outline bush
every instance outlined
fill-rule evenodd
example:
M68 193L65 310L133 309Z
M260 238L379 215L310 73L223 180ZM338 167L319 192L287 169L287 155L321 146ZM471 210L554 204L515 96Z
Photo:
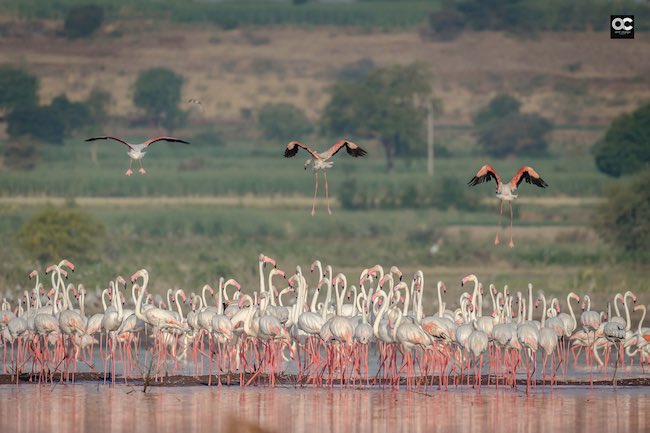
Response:
M467 211L475 211L482 210L483 206L473 197L467 189L454 178L437 179L433 185L415 181L400 184L366 185L361 188L354 179L348 179L338 191L338 197L343 208L352 210L369 209L426 209L433 208L441 210L457 209Z
M135 84L134 101L135 105L145 110L146 114L155 124L164 126L166 129L171 130L182 125L184 118L184 114L178 107L181 96L181 89L183 82L183 77L166 68L153 68L140 73Z
M647 248L650 243L650 190L647 186L650 181L650 169L646 169L640 177L629 183L612 188L608 193L606 202L597 209L595 214L594 225L597 232L602 238L616 249L633 259L646 262L650 261L650 253Z
M267 103L260 108L258 115L258 120L265 138L287 141L298 139L312 132L314 127L302 110L292 104L286 103Z
M2 67L0 70L0 108L8 110L25 107L31 107L37 104L37 96L38 82L36 77L20 69L9 67Z
M4 143L2 150L3 157L5 166L11 169L20 170L32 170L36 165L39 158L37 148L32 140L26 140L14 139Z
M520 103L515 99L507 95L498 95L482 110L474 117L475 133L479 143L483 148L486 154L497 157L504 157L512 155L540 156L546 154L548 147L548 143L546 137L554 126L550 121L534 113L523 113L519 112Z
M598 169L611 176L618 177L622 175L638 172L648 165L650 161L650 102L629 114L624 114L616 118L606 132L604 137L596 143L592 149Z
M101 26L103 19L103 10L100 6L94 5L84 5L80 6L72 7L66 15L64 23L64 33L67 38L72 39L89 37Z
M454 7L451 3L447 3L440 11L430 14L429 19L428 37L433 40L444 41L451 41L457 38L464 29L465 25L465 18L463 14Z
M105 227L88 214L78 209L72 208L59 208L51 206L47 206L22 225L17 234L16 238L19 246L29 255L44 263L66 257L74 262L78 261L87 262L94 257L98 247L105 237Z

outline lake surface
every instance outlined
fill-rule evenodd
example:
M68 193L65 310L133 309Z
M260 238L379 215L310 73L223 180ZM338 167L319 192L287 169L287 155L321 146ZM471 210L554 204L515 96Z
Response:
M426 394L400 389L328 389L281 387L274 388L258 387L154 387L142 393L142 387L99 385L95 383L80 383L73 385L0 385L0 432L48 432L53 433L82 432L233 432L347 432L360 433L439 432L443 433L495 431L504 432L646 432L650 431L650 389L646 387L557 387L553 389L540 387L527 397L523 391L483 389L480 394L471 388L461 387L448 391L430 391Z

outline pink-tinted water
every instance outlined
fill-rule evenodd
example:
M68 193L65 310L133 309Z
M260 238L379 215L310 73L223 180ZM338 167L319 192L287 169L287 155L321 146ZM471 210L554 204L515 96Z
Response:
M336 389L253 388L213 387L153 388L145 394L139 389L126 386L109 387L86 384L49 386L0 386L0 432L48 432L53 433L82 432L215 432L346 432L355 433L378 432L469 432L497 431L502 432L650 432L650 393L647 388L559 388L541 391L529 396L513 391L483 390L481 395L470 389L442 392L434 391L426 395L404 390L366 389L362 390Z

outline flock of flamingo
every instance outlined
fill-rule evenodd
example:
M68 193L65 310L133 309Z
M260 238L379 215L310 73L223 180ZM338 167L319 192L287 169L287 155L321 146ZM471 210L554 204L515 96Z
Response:
M488 284L487 290L474 274L464 276L461 287L471 284L470 290L461 292L456 310L447 307L445 283L438 281L433 314L424 315L423 297L436 293L425 281L422 270L407 278L395 265L386 273L380 264L362 270L350 285L346 276L315 260L305 274L299 266L289 274L278 268L275 260L262 254L258 258L260 287L253 291L243 290L237 280L220 278L216 289L206 283L197 293L168 289L166 299L155 299L149 288L149 272L141 268L128 279L119 276L101 292L102 312L88 315L85 306L87 291L82 284L65 284L69 273L76 268L68 259L47 268L52 286L45 288L36 269L28 276L35 279L33 290L26 290L14 310L5 299L0 314L4 372L17 380L23 372L33 381L73 380L79 362L96 372L95 357L103 364L104 381L146 376L162 381L166 374L190 371L194 376L208 375L208 384L238 377L242 386L265 383L275 385L278 376L291 370L294 383L317 386L338 384L367 385L374 383L413 387L467 383L480 389L487 368L488 383L515 387L525 368L526 390L538 383L536 371L541 367L542 383L555 384L558 372L566 374L571 363L576 370L584 359L589 370L632 365L637 357L641 365L650 362L650 328L642 328L647 306L637 304L632 310L641 314L637 328L633 330L629 301L636 303L636 295L630 291L616 294L605 313L592 310L589 295L566 294L567 313L561 310L560 298L535 291L530 283L524 293ZM578 319L574 311L580 304L583 311ZM620 315L619 303L624 307L624 316Z

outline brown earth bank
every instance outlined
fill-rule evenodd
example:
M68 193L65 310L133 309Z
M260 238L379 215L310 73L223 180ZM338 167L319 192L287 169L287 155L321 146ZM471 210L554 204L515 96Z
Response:
M303 108L311 118L317 119L328 100L327 87L336 81L340 70L358 62L370 62L377 66L420 62L430 66L434 96L442 99L443 111L438 121L442 124L469 124L476 111L498 92L510 92L522 100L524 111L538 111L560 124L607 124L620 113L631 111L650 97L647 78L650 74L650 35L641 32L632 40L611 40L608 32L544 33L528 38L493 32L467 32L453 42L433 42L422 39L417 29L398 32L336 27L246 27L227 31L208 26L183 25L150 21L127 21L110 23L92 39L71 41L56 35L61 23L50 21L5 22L0 24L0 65L23 67L40 78L40 98L44 103L64 92L71 100L83 100L95 87L110 91L112 99L111 114L129 117L138 113L132 101L134 82L141 71L155 67L168 67L185 76L183 98L200 98L205 108L204 114L192 109L190 120L196 123L239 120L244 109L254 111L267 102L290 102Z
M122 377L116 377L114 383L122 385L132 385L136 391L144 391L136 388L155 387L204 386L212 385L231 386L240 386L240 376L235 374L210 377L206 375L196 376L176 375L166 376L157 380L149 380L141 378L130 378L126 380ZM646 375L642 377L620 378L614 380L596 379L564 379L556 378L553 386L650 386L650 378ZM25 374L16 375L4 374L0 375L0 384L39 384L38 375ZM279 386L288 386L309 388L315 385L309 384L306 377L300 379L295 375L277 374L275 378L275 384ZM337 380L334 380L333 386L340 387L340 386L364 388L370 386L397 386L397 384L382 378L375 378L370 380L370 385L366 385L363 381L355 383L341 383ZM91 382L104 383L104 375L100 373L94 373L84 372L75 374L75 382ZM435 376L409 378L414 383L420 382L424 385L437 387L440 383L440 378ZM71 384L71 377L62 381L60 373L56 373L48 380L39 383L54 386L58 384ZM266 374L257 375L257 381L247 386L268 386L271 378ZM492 386L496 385L494 376L482 375L482 386ZM539 380L533 381L531 385L551 387L549 379L545 381ZM517 386L526 386L526 378L516 380ZM243 377L245 383L249 381L254 374L246 373ZM398 385L407 385L407 377L401 377ZM449 378L449 388L454 389L453 378ZM107 377L107 384L113 383L110 373ZM504 387L502 378L499 378L499 386ZM467 383L466 376L463 383Z

